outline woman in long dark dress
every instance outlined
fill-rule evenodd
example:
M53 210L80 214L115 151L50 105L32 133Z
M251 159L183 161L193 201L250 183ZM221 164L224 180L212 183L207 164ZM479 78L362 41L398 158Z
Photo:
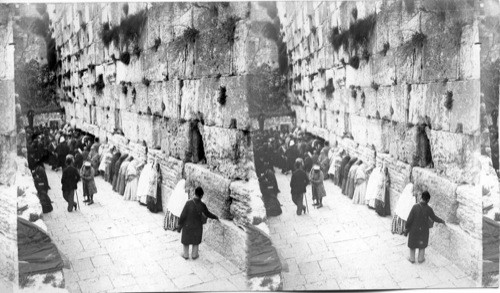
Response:
M262 194L262 198L266 209L266 214L268 217L277 216L282 213L281 205L276 195L280 192L278 188L276 179L274 174L271 169L268 169L259 181Z
M346 195L347 193L347 185L349 172L353 164L357 161L357 157L351 157L350 161L348 162L343 171L343 175L341 189L342 187L342 194Z
M203 217L219 220L218 217L210 212L205 204L201 200L204 194L204 190L200 187L195 188L195 195L192 199L187 201L179 218L179 223L177 229L178 233L182 231L181 242L184 248L182 258L189 259L189 245L192 245L192 251L191 256L193 260L199 257L198 251L199 245L202 241L203 227Z
M335 182L337 186L341 187L342 185L344 173L344 170L346 166L349 162L351 158L348 153L347 155L342 158L338 172L338 178L336 182Z
M415 250L419 248L418 261L420 263L425 262L425 249L428 245L429 233L429 218L435 222L445 224L445 221L435 215L434 211L428 204L431 195L426 191L424 191L421 197L421 201L413 206L407 220L404 233L406 237L409 232L408 242L408 246L410 249L410 256L409 261L414 264L415 260Z
M118 151L114 153L108 167L108 172L106 175L107 182L112 183L114 176L114 167L116 163L120 158L121 157L121 153L122 152Z

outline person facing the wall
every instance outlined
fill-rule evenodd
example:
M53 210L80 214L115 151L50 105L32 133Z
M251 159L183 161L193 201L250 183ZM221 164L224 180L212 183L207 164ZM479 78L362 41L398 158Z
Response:
M178 227L175 229L180 233L182 230L181 242L183 245L183 252L182 257L187 260L189 257L189 246L192 245L192 251L191 256L193 260L199 258L198 248L202 240L203 226L208 218L219 220L218 217L210 212L205 204L201 200L204 194L203 188L197 186L194 197L186 202L179 218Z
M415 263L415 250L419 248L418 261L420 263L425 262L425 249L428 245L429 234L429 230L432 226L432 222L430 220L446 225L444 220L435 215L434 211L428 204L431 197L428 191L424 191L421 197L421 201L413 206L408 217L405 228L404 235L407 236L409 232L408 245L410 249L410 256L408 260L412 263Z
M290 183L291 190L292 200L297 207L297 212L296 210L297 215L301 215L302 212L306 213L306 208L303 204L304 193L306 192L306 188L309 183L308 176L303 169L303 163L302 159L298 158L295 162L295 170L292 175Z
M68 203L68 212L72 212L73 207L76 211L77 205L74 201L74 193L77 188L77 184L80 180L80 176L79 172L73 165L74 160L72 155L68 155L66 158L66 167L63 171L61 180L63 196Z

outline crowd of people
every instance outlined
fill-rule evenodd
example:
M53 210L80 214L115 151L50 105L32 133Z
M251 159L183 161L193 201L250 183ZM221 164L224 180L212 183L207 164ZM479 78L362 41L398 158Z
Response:
M307 212L307 208L303 202L307 187L310 183L313 206L320 209L323 205L323 199L327 194L324 185L324 180L330 180L339 187L343 195L347 196L354 204L365 205L381 216L391 215L390 198L390 181L388 167L384 164L377 166L373 163L365 162L360 158L337 145L330 146L329 142L305 132L302 127L297 127L292 131L273 129L260 131L255 134L255 165L266 210L268 216L277 216L282 213L277 195L280 191L274 171L279 168L283 174L291 173L290 184L292 200L297 207L296 214L300 215ZM423 192L418 203L413 193L413 184L409 183L397 203L393 217L392 232L403 235L409 235L408 246L410 250L409 262L415 263L415 250L419 249L418 263L424 262L425 248L428 244L430 221L445 223L441 218L437 217L429 205L430 195L427 191Z
M112 189L122 196L124 200L135 201L146 206L152 213L162 212L162 180L160 162L156 159L151 162L146 162L145 158L136 158L131 154L120 150L108 142L102 143L94 136L76 129L74 123L68 123L62 128L43 126L27 127L27 153L28 165L32 172L39 199L44 213L53 211L52 202L47 192L50 188L45 170L45 164L49 165L55 171L62 170L61 184L62 188L62 195L68 204L67 211L71 212L79 208L77 195L78 183L82 182L84 202L89 205L94 204L94 195L98 192L94 177L102 176L105 181L112 185ZM196 188L194 198L189 201L185 188L185 180L180 180L168 203L165 218L164 229L182 232L181 241L184 247L182 258L189 259L189 246L192 245L191 258L195 259L199 257L198 248L202 238L203 226L207 217L218 220L217 216L211 213L201 199L204 193L201 187Z

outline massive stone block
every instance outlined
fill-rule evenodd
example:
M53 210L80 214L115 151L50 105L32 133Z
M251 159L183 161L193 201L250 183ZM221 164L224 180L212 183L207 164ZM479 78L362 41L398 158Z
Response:
M234 129L227 129L215 127L204 126L200 130L203 140L205 154L209 168L226 177L232 179L245 179L249 178L254 170L253 156L250 156L252 146L250 137L246 136L242 131Z
M194 194L195 188L199 186L203 188L204 192L204 201L211 212L223 219L232 219L232 216L230 212L230 206L231 202L230 195L230 181L222 176L212 172L205 166L189 163L185 163L184 169L186 182L186 189L191 198Z
M477 282L477 286L480 286L482 271L482 240L471 236L470 234L463 230L458 226L449 223L445 226L438 224L432 229L430 229L430 235L429 240L430 246L442 255L450 260L468 275L472 277Z
M266 217L266 213L262 198L258 181L254 179L247 181L239 180L231 182L230 187L230 195L232 199L232 203L231 208L235 221L250 224L260 224Z
M450 132L459 132L458 129L462 128L461 132L472 135L477 134L480 130L480 82L477 78L477 80L464 81L454 82L449 85L449 89L453 95L453 103L450 112Z
M220 222L209 220L204 229L203 241L209 245L220 254L224 256L241 270L245 272L247 263L246 260L247 251L245 243L246 237L246 233L243 226L239 226L231 221L221 220Z
M457 223L457 212L458 204L456 191L457 189L457 184L450 181L440 176L433 170L417 167L412 168L412 180L414 184L414 193L419 200L423 191L428 191L431 196L430 204L433 208L437 216L441 217L445 222Z
M457 189L457 200L459 204L457 211L457 216L460 227L465 231L472 235L477 239L481 239L482 235L482 194L481 190L480 185L475 186L473 185L460 185Z
M210 126L217 126L227 128L231 125L231 120L235 118L237 129L248 129L250 122L247 101L248 91L247 87L251 85L252 79L248 77L223 77L218 80L211 78L204 78L200 80L189 81L185 81L182 89L181 112L181 117L187 120L200 113L201 113L205 123ZM224 105L218 102L218 99L222 86L225 90L226 100Z
M179 123L182 121L176 120L164 120L164 122L161 122L161 148L167 156L170 156L181 160L185 159L189 150L189 132L190 130L189 123Z
M474 184L478 182L478 177L480 169L479 162L476 160L475 155L479 150L479 137L475 137L459 134L432 130L429 137L432 156L435 168L439 171L443 173L446 177L451 178L454 182Z
M232 49L231 45L228 40L222 39L221 32L214 28L212 30L201 32L199 39L195 44L195 61L194 76L198 77L205 76L226 75L230 74ZM205 26L210 24L210 22L206 22Z

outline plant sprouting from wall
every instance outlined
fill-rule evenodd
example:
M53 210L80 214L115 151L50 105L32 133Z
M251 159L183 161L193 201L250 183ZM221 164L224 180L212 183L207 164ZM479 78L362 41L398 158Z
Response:
M332 93L333 94L335 90L333 82L333 78L329 78L328 81L327 86L325 88L327 97L332 97Z
M156 53L158 49L161 44L161 38L159 37L157 38L155 38L154 42L154 46L153 44L152 48Z
M96 90L98 94L102 94L103 90L105 86L103 75L104 74L100 74L96 83L95 84Z
M137 56L139 58L142 52L142 50L138 44L135 44L133 50L133 54Z
M182 36L182 40L183 39L185 43L194 43L198 37L199 35L199 30L196 29L196 28L189 26L184 32Z
M372 81L371 86L371 88L375 90L375 91L379 91L378 90L380 86L379 84L374 81Z
M412 36L410 42L413 47L423 47L427 40L427 36L421 32L415 32Z
M385 42L383 45L383 47L381 51L381 54L384 56L386 56L389 49L390 49L390 45L389 42Z
M447 110L451 110L453 106L453 92L451 91L447 91L445 100L444 105Z
M114 41L115 47L119 42L119 27L111 27L111 26L108 21L102 25L102 27L100 33L100 37L105 47L109 47L112 41L113 43Z
M220 105L224 106L226 103L227 98L226 93L226 87L224 86L220 86L219 91L218 99L217 100Z
M151 82L150 80L145 77L143 77L142 82L146 87L150 87L149 86Z
M349 61L349 65L355 69L358 69L359 67L359 57L355 55L351 57L350 57Z
M316 35L317 29L317 27L316 26L312 26L311 29L310 28L312 34L315 35Z
M122 52L120 56L120 61L126 65L129 65L130 61L130 53L127 51L123 52Z
M356 21L358 16L358 11L356 7L352 9L351 14L354 20Z

